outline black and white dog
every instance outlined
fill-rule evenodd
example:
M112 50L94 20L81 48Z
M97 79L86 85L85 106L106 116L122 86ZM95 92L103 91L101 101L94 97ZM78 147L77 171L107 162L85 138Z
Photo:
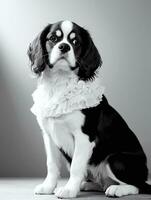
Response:
M31 110L35 115L42 131L47 157L47 176L43 183L35 188L35 194L49 194L53 193L60 198L67 198L76 197L80 190L99 190L104 191L107 196L119 196L141 193L151 193L151 186L146 183L148 173L146 157L142 148L137 138L117 111L112 108L103 94L103 88L100 82L100 69L102 62L100 55L89 34L85 29L74 23L69 21L62 21L57 23L48 25L36 38L30 45L28 53L31 63L32 72L38 76L38 85L33 95L34 104ZM61 153L65 157L70 167L70 177L66 185L60 188L56 188L60 167L60 157Z

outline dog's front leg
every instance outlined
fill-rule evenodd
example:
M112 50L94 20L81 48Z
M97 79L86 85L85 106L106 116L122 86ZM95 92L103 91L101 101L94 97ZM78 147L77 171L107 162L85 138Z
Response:
M87 165L90 157L92 153L92 150L94 146L94 143L89 141L89 140L88 136L84 134L80 131L77 131L74 136L75 140L75 148L73 157L70 170L70 177L67 183L64 187L58 188L55 191L55 195L60 198L69 198L76 197L78 193L80 190L80 186L85 174L86 174L87 169Z
M57 184L57 180L59 175L59 171L60 165L59 167L60 161L59 163L60 157L60 152L52 140L50 135L46 133L43 133L43 136L46 153L47 159L47 175L43 183L37 186L36 185L35 191L34 189L35 194L49 194L53 193L54 190Z

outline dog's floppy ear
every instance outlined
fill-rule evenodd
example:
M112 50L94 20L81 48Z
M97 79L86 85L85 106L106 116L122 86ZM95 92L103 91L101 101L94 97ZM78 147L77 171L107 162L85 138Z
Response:
M44 30L40 33L38 35L30 44L27 52L28 55L30 60L31 69L35 74L40 75L42 71L44 71L45 68L47 63L47 59L46 42L46 36L50 30L51 25L49 24L48 26L44 28Z
M78 74L81 79L86 80L93 78L95 74L95 70L102 65L102 60L100 55L96 47L93 42L91 37L87 30L86 30L82 28L81 30L82 40L82 53L80 59L80 65Z

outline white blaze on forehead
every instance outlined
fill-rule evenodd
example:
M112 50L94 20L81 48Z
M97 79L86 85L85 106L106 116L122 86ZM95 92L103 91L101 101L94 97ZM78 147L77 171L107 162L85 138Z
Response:
M62 33L63 31L64 37L66 37L67 39L68 34L72 31L73 27L73 26L72 22L65 20L67 21L63 21L61 25Z

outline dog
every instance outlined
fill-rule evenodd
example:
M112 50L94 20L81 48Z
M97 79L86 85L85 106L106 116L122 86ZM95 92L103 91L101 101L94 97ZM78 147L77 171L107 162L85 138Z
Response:
M120 115L108 102L104 94L104 88L101 84L101 73L102 59L88 31L71 21L65 20L53 24L49 24L43 29L29 46L28 53L32 72L36 75L38 82L37 88L32 95L34 103L31 109L32 113L36 116L38 123L42 131L47 158L47 175L43 183L35 188L35 194L50 194L54 193L58 198L69 198L76 197L80 190L97 190L105 192L106 196L119 197L125 195L143 193L151 193L151 186L146 183L148 175L147 162L145 154L138 139ZM57 181L60 174L60 158L62 154L64 156L68 164L70 172L70 178L65 186L57 188Z

